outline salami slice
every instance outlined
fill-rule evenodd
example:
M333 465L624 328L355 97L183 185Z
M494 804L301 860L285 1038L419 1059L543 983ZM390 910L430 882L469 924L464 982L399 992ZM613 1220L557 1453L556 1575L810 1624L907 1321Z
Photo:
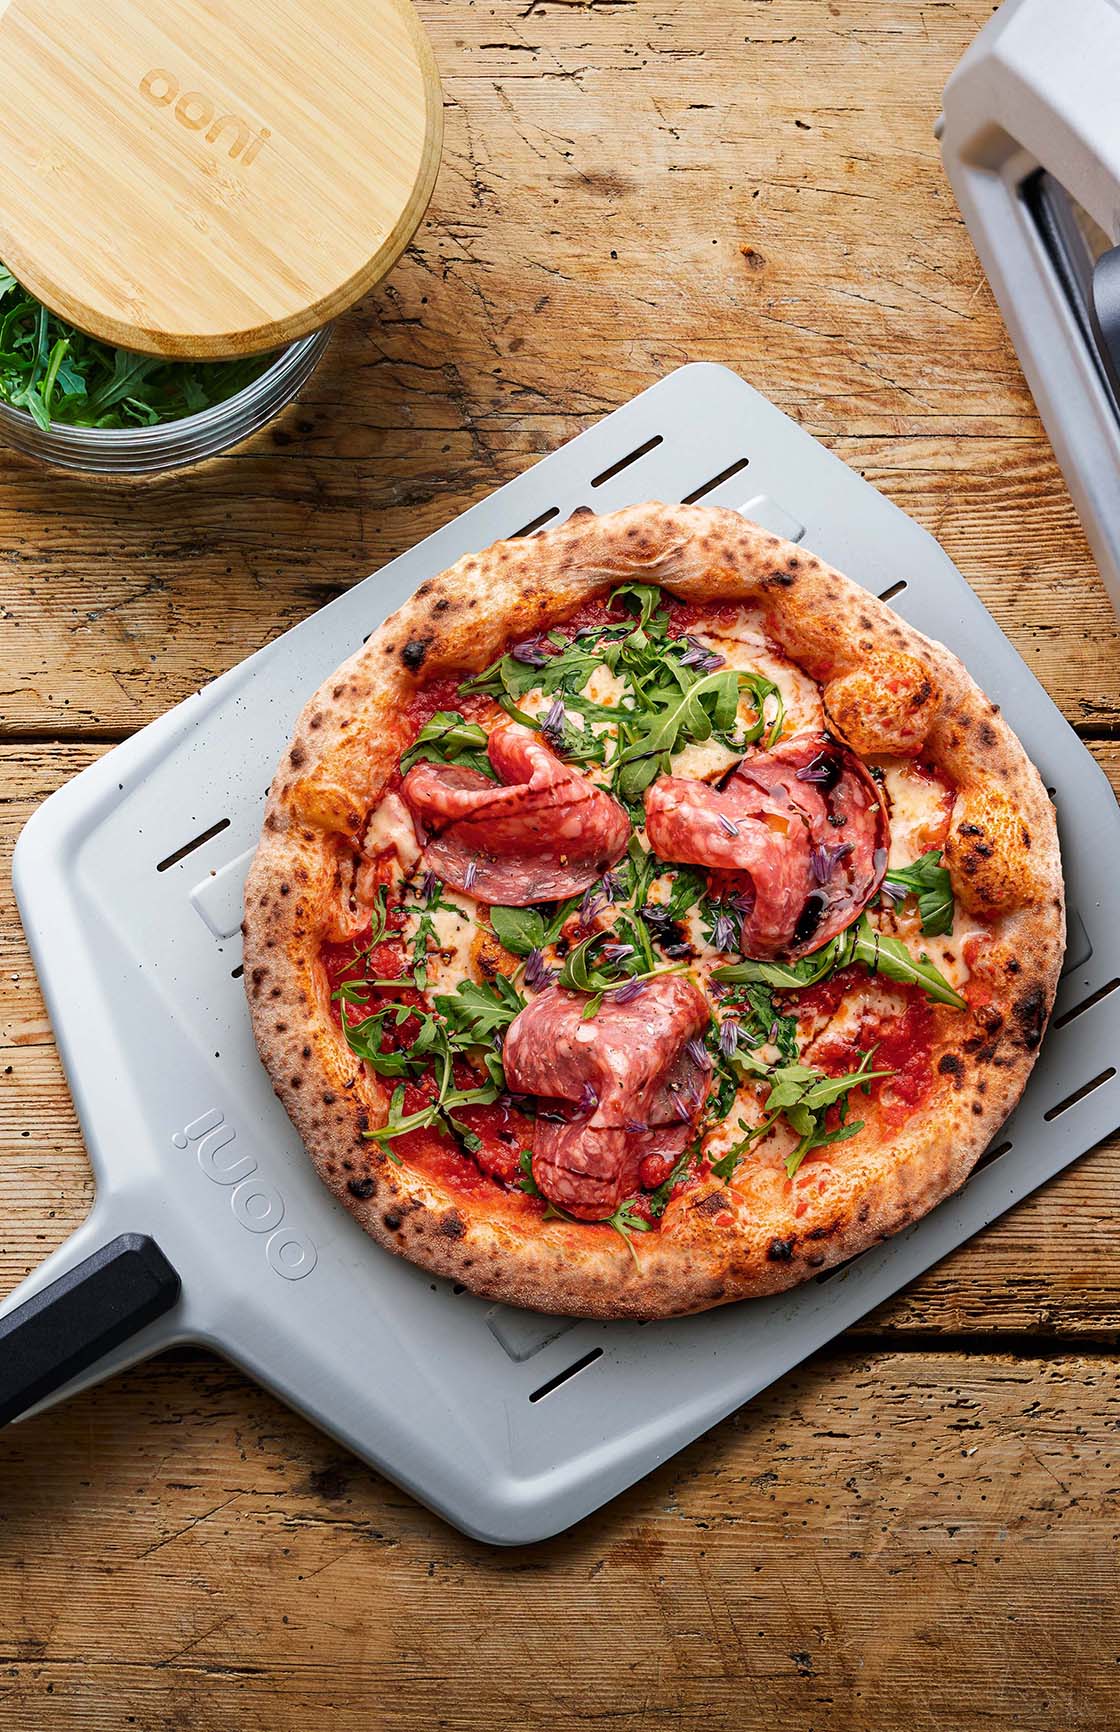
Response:
M662 777L646 793L647 834L654 850L663 858L741 875L753 905L742 921L742 952L756 958L794 958L814 951L853 922L880 887L886 868L889 830L886 812L878 787L856 755L826 733L792 736L773 750L743 760L720 787L682 778Z
M449 885L489 903L520 907L570 896L586 888L625 852L631 825L623 808L582 774L562 762L537 733L510 722L497 727L489 738L488 756L501 782L497 784L478 771L449 764L417 763L406 775L400 791L422 832L425 864Z
M583 1220L602 1220L638 1189L641 1162L651 1153L680 1153L692 1136L708 1092L711 1072L689 1045L707 1026L711 1014L702 993L689 981L676 975L650 980L639 995L622 1003L608 994L592 1019L585 1019L586 997L550 986L513 1020L506 1037L502 1058L508 1085L516 1092L541 1096L533 1143L533 1173L538 1187L551 1202Z

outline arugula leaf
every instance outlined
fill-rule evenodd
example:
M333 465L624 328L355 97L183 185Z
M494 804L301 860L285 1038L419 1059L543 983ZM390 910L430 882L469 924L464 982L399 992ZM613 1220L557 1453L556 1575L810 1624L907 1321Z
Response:
M965 1002L923 952L916 959L901 940L877 933L864 913L859 921L811 956L794 963L747 961L714 969L712 978L726 984L759 982L779 990L792 990L812 985L851 963L858 963L899 983L918 985L930 1000L963 1010Z
M892 1070L871 1070L874 1048L862 1055L859 1068L836 1079L814 1067L796 1063L769 1068L747 1050L735 1053L733 1061L749 1074L767 1078L770 1085L760 1124L746 1130L746 1135L718 1164L721 1168L730 1163L724 1176L729 1178L736 1162L751 1142L766 1134L780 1116L784 1116L800 1140L786 1160L787 1177L792 1178L807 1154L816 1148L848 1139L863 1128L863 1122L826 1131L825 1121L828 1108L840 1101L842 1120L847 1112L847 1097L854 1088L861 1087L868 1093L871 1081L895 1074Z
M477 724L467 722L460 712L438 711L424 724L413 744L401 758L400 765L402 772L407 772L418 760L452 763L477 770L496 781L496 776L487 754L488 736L486 730Z
M697 1151L695 1145L686 1149L681 1155L666 1179L647 1196L647 1204L652 1215L656 1218L660 1218L668 1204L679 1180L690 1165Z
M796 962L764 961L745 959L741 963L725 965L713 970L712 978L729 985L759 983L778 990L794 990L814 985L850 962L853 942L850 929L829 941L821 950Z
M609 605L620 605L629 611L638 613L637 633L648 634L651 624L657 636L664 636L664 629L668 622L668 615L663 606L663 592L659 586L630 581L617 587L609 596ZM630 606L632 602L637 604L636 608Z
M468 980L460 981L454 994L434 996L433 1004L447 1024L449 1040L453 1050L488 1044L498 1034L505 1030L525 1006L525 1000L510 980L498 975L492 983L484 984Z
M509 907L491 906L489 913L491 926L501 945L513 955L526 957L535 949L542 949L546 942L547 927L543 915L534 907Z
M528 956L532 950L541 949L555 943L568 919L582 904L585 895L581 892L557 905L551 915L547 917L534 907L509 907L498 905L490 907L490 922L496 937L505 949L516 956Z
M222 402L246 387L272 363L274 355L253 356L230 362L168 361L158 357L142 356L104 344L60 319L20 285L11 271L0 263L0 400L31 415L45 430L55 423L90 427L125 428L175 420Z
M942 974L922 951L916 959L901 940L877 933L864 913L854 929L854 939L851 959L901 984L915 984L933 1001L961 1009L966 1007L966 1000L953 989Z
M908 867L891 869L887 872L884 884L916 895L922 931L927 936L944 936L952 933L954 921L954 902L950 874L942 864L942 852L934 848L922 855Z

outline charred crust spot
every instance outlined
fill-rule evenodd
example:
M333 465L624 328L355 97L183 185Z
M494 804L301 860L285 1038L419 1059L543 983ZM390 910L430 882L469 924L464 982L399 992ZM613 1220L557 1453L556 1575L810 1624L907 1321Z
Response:
M776 1263L788 1263L792 1261L794 1240L785 1240L776 1237L770 1240L767 1250L767 1259Z
M971 1111L974 1116L980 1116L983 1111L983 1106L982 1102L978 1100L974 1100L971 1104Z
M954 1081L954 1086L958 1089L962 1086L965 1068L962 1058L954 1052L945 1052L938 1061L938 1070L941 1074L952 1077Z
M995 731L987 721L980 725L979 732L979 736L982 744L990 749L995 746L997 742L997 736Z
M413 673L417 672L423 664L431 639L410 639L401 650L401 659L406 668Z
M1005 972L1013 976L1018 975L1021 971L1021 965L1017 960L1011 959L1005 965Z
M332 691L332 698L337 701L341 698L344 692L345 687L342 683L334 687Z
M347 1190L351 1195L360 1200L367 1200L375 1195L377 1189L375 1180L369 1176L357 1179L352 1179L347 1182Z
M963 836L979 836L983 833L980 827L971 823L963 823L958 826L958 833Z
M303 750L299 745L293 745L289 753L289 762L293 768L299 769L305 761L306 755Z
M323 718L320 713L316 713L309 718L309 728L316 731L322 724Z
M466 1226L460 1215L453 1208L441 1219L437 1229L440 1235L456 1240L462 1239L466 1234Z
M290 1079L290 1087L295 1090L300 1088L302 1085L302 1077L297 1074Z
M451 602L449 598L444 597L434 603L433 608L433 613L441 613L449 609Z
M864 615L859 618L859 628L865 631L872 631L872 621Z
M305 1060L310 1059L312 1052L310 1045L305 1045L302 1049L302 1056Z
M1040 1044L1046 1015L1045 997L1041 989L1035 986L1014 1002L1013 1009L1023 1046L1031 1052Z
M290 885L286 882L282 882L279 886L279 892L281 896L288 896L290 893Z
M424 596L431 592L433 585L432 580L426 580L418 586L415 592L416 596Z
M730 1201L725 1193L718 1191L710 1194L695 1204L693 1210L695 1214L707 1217L714 1216L730 1206Z
M383 1224L388 1231L394 1232L398 1231L402 1223L402 1217L396 1210L390 1210L383 1217Z
M337 1097L333 1091L328 1090L323 1092L322 1097L323 1105L330 1106L336 1103Z
M365 1134L369 1129L369 1117L367 1112L363 1108L357 1112L356 1120L359 1131Z

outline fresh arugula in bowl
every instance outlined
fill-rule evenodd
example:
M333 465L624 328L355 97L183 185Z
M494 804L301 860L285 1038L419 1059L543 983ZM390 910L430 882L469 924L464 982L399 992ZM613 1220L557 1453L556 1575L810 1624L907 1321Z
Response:
M45 431L58 424L94 429L124 430L183 419L230 399L260 376L275 358L270 353L225 362L176 361L115 348L78 330L55 315L20 285L14 275L0 262L0 402L27 413Z

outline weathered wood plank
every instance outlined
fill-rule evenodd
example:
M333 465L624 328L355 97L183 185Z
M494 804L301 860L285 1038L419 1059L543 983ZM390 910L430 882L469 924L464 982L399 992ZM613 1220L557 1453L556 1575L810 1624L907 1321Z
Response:
M6 1571L0 1610L0 1715L10 1732L38 1732L46 1724L108 1732L128 1724L209 1732L286 1732L308 1724L388 1732L436 1726L455 1732L618 1725L690 1732L781 1724L799 1732L830 1725L852 1732L1112 1731L1119 1636L1115 1448L1120 1382L1112 1359L854 1352L829 1355L792 1376L572 1533L534 1548L495 1551L460 1537L224 1366L184 1356L148 1365L0 1439L0 1540Z
M954 2L889 14L869 0L831 11L816 0L645 6L564 4L511 5L477 11L426 6L445 82L448 134L441 184L419 239L383 288L340 322L333 351L297 406L233 457L152 482L115 484L61 475L7 451L0 455L0 728L25 733L123 734L167 707L673 367L692 358L729 362L935 531L1073 719L1118 721L1120 635L944 177L931 128L942 80L988 8Z
M0 750L0 930L0 1291L7 1291L74 1228L87 1212L93 1191L87 1160L7 881L8 860L17 832L38 801L105 749L88 745L23 746L8 744ZM1114 1234L1120 1140L1087 1157L865 1321L859 1331L877 1336L917 1332L1031 1333L1113 1341L1120 1330L1120 1254ZM1091 748L1120 789L1120 743L1098 742Z

